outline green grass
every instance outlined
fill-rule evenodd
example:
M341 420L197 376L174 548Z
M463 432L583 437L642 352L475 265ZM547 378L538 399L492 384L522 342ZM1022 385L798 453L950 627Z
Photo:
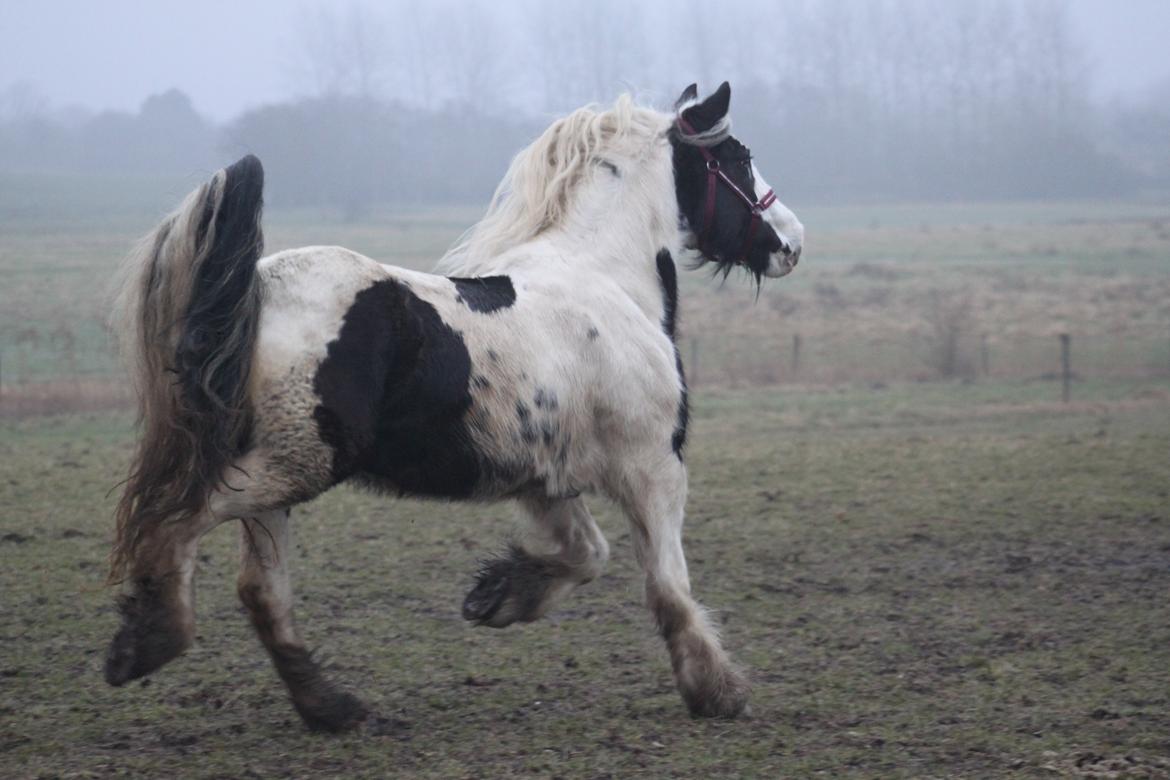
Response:
M692 721L673 688L668 660L643 608L625 521L599 498L590 502L615 550L608 574L569 597L547 620L498 632L466 626L457 610L478 558L494 550L514 527L508 508L393 501L341 488L295 511L297 611L305 634L330 658L334 675L361 694L384 720L370 730L339 738L306 734L234 598L235 528L214 530L200 550L198 645L147 681L112 690L101 681L102 652L116 625L111 593L100 587L112 499L131 441L127 416L116 414L32 418L0 422L0 776L130 775L200 777L341 775L457 777L546 776L578 777L1053 776L1119 764L1133 777L1161 776L1170 749L1170 382L1129 380L1084 382L1069 407L1053 402L1053 383L933 384L698 392L689 455L691 486L686 539L695 591L721 622L727 645L755 679L752 719L733 723Z

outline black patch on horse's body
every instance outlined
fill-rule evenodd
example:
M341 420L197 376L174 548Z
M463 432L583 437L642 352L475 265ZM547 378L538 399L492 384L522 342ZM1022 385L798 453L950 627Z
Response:
M586 335L588 340L592 341L597 339L599 336L599 330L595 327L590 327L587 331Z
M465 304L474 312L489 313L512 306L516 298L515 290L509 277L505 275L467 278L450 277L451 281L455 284L458 294L457 301Z
M671 253L666 249L661 249L656 256L656 263L663 295L664 312L662 323L663 328L673 344L677 370L681 386L675 429L671 439L672 449L681 462L686 441L687 428L689 417L688 394L684 370L676 340L678 297L677 272Z
M671 253L666 249L661 249L656 256L656 264L663 296L664 311L662 325L671 342L675 341L676 331L678 296L677 272Z
M395 280L387 278L357 293L336 339L332 341L314 379L314 389L321 401L314 413L320 437L333 449L333 476L337 482L355 476L372 485L389 487L401 494L464 499L489 482L509 482L512 469L491 462L474 445L466 416L473 403L469 390L472 373L471 359L462 337L441 319L435 308Z

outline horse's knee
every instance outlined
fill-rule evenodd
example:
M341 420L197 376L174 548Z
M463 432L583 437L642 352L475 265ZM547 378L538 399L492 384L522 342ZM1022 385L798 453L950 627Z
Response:
M585 584L597 578L602 574L609 559L610 553L608 542L599 533L596 538L587 545L585 558L577 568L578 580L579 584Z
M237 582L237 595L254 623L259 616L266 615L269 611L269 605L265 595L263 585L247 577L241 576Z

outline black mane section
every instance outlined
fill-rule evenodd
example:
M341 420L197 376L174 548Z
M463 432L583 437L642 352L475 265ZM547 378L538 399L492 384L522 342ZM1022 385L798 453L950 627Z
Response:
M473 444L466 418L473 401L468 387L472 372L470 356L462 337L442 320L433 306L393 279L377 282L356 295L337 338L329 344L327 356L318 369L313 386L321 402L314 413L321 438L332 448L334 478L339 481L353 476L404 494L461 499L472 495L485 475L499 476Z
M662 326L674 345L676 365L681 385L681 390L676 423L671 442L672 449L681 462L686 442L687 427L689 418L688 393L685 374L676 340L677 313L678 305L677 271L671 253L665 249L661 249L656 256L656 263L663 294L664 310Z
M458 294L457 301L465 304L474 312L489 313L512 306L516 298L515 290L509 277L505 275L495 276L464 278L451 277L451 281L455 284Z

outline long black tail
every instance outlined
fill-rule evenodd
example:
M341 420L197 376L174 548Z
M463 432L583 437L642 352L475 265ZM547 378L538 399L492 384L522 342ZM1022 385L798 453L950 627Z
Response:
M208 495L249 440L252 420L248 386L261 302L255 266L264 249L261 228L263 169L258 158L249 155L219 172L197 190L146 239L129 259L115 310L115 326L137 388L141 436L116 513L117 529L111 556L111 582L132 573L139 545L166 524L184 520L204 510Z

